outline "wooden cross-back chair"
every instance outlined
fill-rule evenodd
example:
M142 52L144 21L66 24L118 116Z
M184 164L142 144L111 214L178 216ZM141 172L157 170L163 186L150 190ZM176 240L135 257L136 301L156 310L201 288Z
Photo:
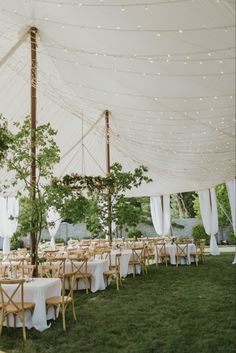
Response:
M70 259L71 263L71 267L73 272L75 272L75 278L76 290L78 287L78 283L81 279L84 282L86 290L87 295L88 293L88 289L91 289L91 277L92 277L91 273L88 272L87 264L88 260L88 256L84 256L84 258L72 259Z
M156 266L158 266L160 262L164 262L166 265L167 267L168 261L170 259L169 255L167 253L166 246L165 242L159 242L156 246Z
M141 267L141 272L143 275L146 271L145 266L144 252L144 248L142 247L134 247L133 246L131 255L130 259L129 264L132 268L133 276L134 278L136 274L136 267L139 266Z
M204 265L206 262L205 246L206 240L204 239L200 239L200 240L196 242L197 256L199 260L200 258L200 260Z
M115 260L113 264L111 254L109 254L109 270L105 271L104 271L103 275L107 282L107 286L109 282L109 279L114 278L116 281L116 287L118 291L119 289L119 287L122 286L121 278L120 273L120 260L121 254L119 253L117 254L115 254Z
M177 241L176 244L176 255L175 253L176 261L176 266L177 268L179 264L179 260L184 259L186 264L190 265L189 258L189 248L188 244L179 244Z
M60 267L60 273L61 275L65 273L65 266L66 258L64 257L49 257L47 258L46 259L46 263L47 261L49 265L59 265Z
M6 265L0 265L0 277L6 277L7 276L7 272L8 266Z
M39 276L43 278L60 278L63 273L63 269L61 265L59 265L41 264L40 266L39 264L38 270Z
M65 315L67 307L70 306L72 307L73 316L75 321L77 320L76 315L74 303L74 291L75 281L76 271L72 272L70 272L62 274L62 289L61 294L62 295L49 298L46 300L46 304L47 312L50 307L54 308L55 319L56 319L57 309L59 307L61 311L62 316L63 330L66 331L66 322ZM66 285L68 285L68 290L66 289Z
M4 320L8 321L7 322L7 326L9 326L9 316L13 314L14 322L14 328L16 328L16 317L18 317L22 323L23 337L24 342L26 339L25 313L26 310L31 312L31 316L34 310L35 304L30 302L24 302L24 285L25 279L20 279L18 280L0 280L0 308L1 312L0 325L0 334L2 334ZM15 299L17 296L17 300Z
M34 265L29 265L19 264L21 265L17 265L17 271L21 273L19 274L23 277L27 276L29 277L33 277L33 273L36 266Z

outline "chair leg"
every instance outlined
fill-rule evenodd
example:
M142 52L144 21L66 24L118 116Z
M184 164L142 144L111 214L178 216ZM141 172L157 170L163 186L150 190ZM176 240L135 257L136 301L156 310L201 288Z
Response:
M1 316L0 327L0 335L2 335L3 326L4 318L5 314L4 316L4 311L2 308L1 312Z
M117 274L116 276L116 287L118 291L119 289L119 279Z
M74 320L77 321L76 312L75 313L74 299L72 301L72 308Z
M65 314L65 307L63 304L62 309L62 318L63 326L63 330L66 331L66 327Z

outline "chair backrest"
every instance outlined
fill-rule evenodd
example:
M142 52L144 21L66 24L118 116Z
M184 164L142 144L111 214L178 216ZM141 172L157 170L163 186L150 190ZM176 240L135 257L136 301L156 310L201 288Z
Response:
M25 280L23 279L13 280L7 279L5 280L0 280L0 301L2 309L4 310L5 306L9 305L13 305L13 306L17 311L21 311L24 315L24 304L23 306L24 300L24 284Z
M132 248L131 261L134 261L141 264L143 262L144 252L144 247L134 247Z
M156 250L157 256L165 256L167 255L166 248L166 243L164 242L159 242L156 246Z
M70 298L73 300L73 294L75 286L76 281L76 277L77 271L72 271L74 272L69 272L65 273L61 276L62 284L62 305L66 305L69 302Z
M199 249L201 253L204 253L205 251L205 246L206 240L204 239L200 239L200 240L196 242L196 246L198 250Z
M39 276L45 278L60 278L63 273L63 271L62 266L58 265L42 264L38 267Z
M178 256L182 256L187 257L188 255L188 248L189 250L188 244L179 244L178 242L174 243L176 244L176 255Z
M34 265L17 265L17 271L19 271L23 277L27 276L29 277L33 277L33 272L36 266Z
M110 270L115 269L116 271L120 271L120 263L121 253L117 253L115 254L109 254L109 268Z
M85 256L84 258L74 259L70 259L71 263L72 272L75 272L80 274L87 273L87 264L88 258Z
M7 265L0 265L0 277L6 277L7 273L7 267L8 269Z
M66 258L64 257L53 257L51 258L49 257L46 259L50 266L51 265L59 265L61 270L61 274L65 273L65 266Z

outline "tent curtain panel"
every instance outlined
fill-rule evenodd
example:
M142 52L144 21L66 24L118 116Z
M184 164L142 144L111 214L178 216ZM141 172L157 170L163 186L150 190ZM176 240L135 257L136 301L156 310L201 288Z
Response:
M48 226L48 230L51 237L51 239L50 243L51 247L55 247L55 237L59 228L61 223L61 219L60 215L57 210L53 207L49 208L46 215L46 219Z
M5 254L9 254L10 250L10 239L15 232L17 228L18 221L17 219L19 212L19 200L13 197L4 198L0 197L0 235L3 239L3 253Z
M236 209L236 183L235 179L232 180L226 183L227 190L230 204L232 219L232 224L234 232L234 235L236 235L236 213L235 215ZM233 262L233 264L236 264L236 253L235 251L235 256Z
M150 197L150 204L152 221L155 229L156 233L161 236L164 235L169 235L170 229L170 195L165 195L161 196L156 196Z
M198 192L201 215L204 227L206 232L210 237L210 251L212 255L218 255L220 254L218 246L216 240L215 236L218 232L218 216L215 189L213 188L210 189L201 191Z

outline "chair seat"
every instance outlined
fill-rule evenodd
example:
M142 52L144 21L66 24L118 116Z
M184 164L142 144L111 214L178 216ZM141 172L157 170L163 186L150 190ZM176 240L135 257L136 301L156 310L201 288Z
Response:
M7 304L9 305L4 306L5 310L9 313L16 313L22 311L22 309L27 310L33 310L35 306L35 304L31 302L24 302L23 305L19 302L20 303L16 302L15 304L16 304L18 308L12 304Z
M62 299L63 297L61 296L56 296L54 297L49 298L46 300L46 304L49 305L57 305L62 304L63 299ZM72 302L72 298L70 297L64 296L64 301L66 303Z
M104 276L109 276L115 274L119 274L119 272L115 270L107 270L109 271L105 271L103 272Z
M84 272L86 273L80 273L76 274L76 280L78 278L91 277L92 276L91 273Z
M129 265L141 265L141 262L139 261L134 261L136 260L132 261L129 261Z

